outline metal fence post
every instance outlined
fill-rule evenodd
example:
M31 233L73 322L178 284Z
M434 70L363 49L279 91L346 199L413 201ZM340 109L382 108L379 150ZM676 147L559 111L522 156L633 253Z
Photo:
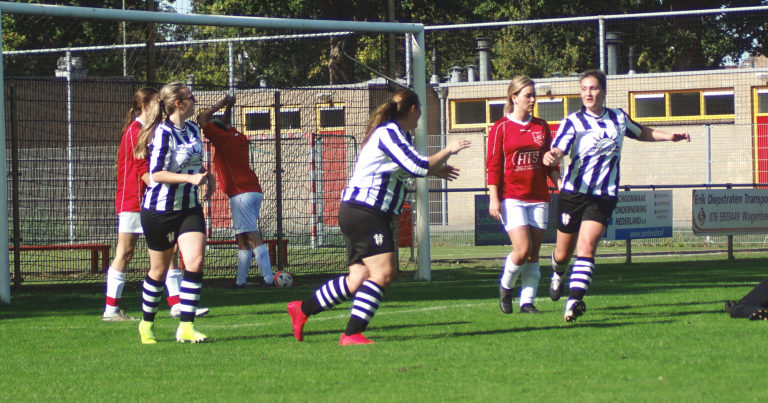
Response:
M0 301L10 305L11 302L9 251L8 239L7 235L0 237ZM6 152L6 134L5 113L0 113L0 144L4 145L0 149L0 177L7 178L6 163L7 159ZM0 111L5 111L5 90L3 68L3 55L0 51ZM0 211L8 211L7 198L7 179L0 182ZM3 214L0 218L0 234L8 234L8 218L7 214ZM2 48L2 19L0 18L0 48ZM0 17L3 15L0 9Z
M75 239L74 218L74 190L73 145L73 127L72 94L72 63L71 52L67 51L66 54L67 106L67 147L66 151L67 155L67 183L69 211L68 215L69 221L69 234L68 239L70 243L74 243Z
M234 61L234 44L232 41L228 41L228 77L229 95L234 95L235 72Z
M9 108L11 124L10 127L12 144L11 148L12 154L12 176L13 230L14 258L14 289L20 292L21 283L20 246L21 246L20 222L19 177L20 179L18 155L18 138L17 99L15 86L10 86L9 91Z
M705 131L706 151L706 155L705 166L706 174L705 183L711 186L712 182L712 158L711 151L712 153L711 144L711 125L708 124L704 126ZM708 244L712 243L711 236L707 235L704 241Z
M599 16L598 24L599 26L599 33L598 31L599 39L599 64L600 68L604 73L606 70L605 59L606 53L605 30L605 21L603 16Z
M283 228L282 221L283 217L282 194L282 165L281 144L280 91L275 91L274 96L275 132L275 159L276 205L277 249L275 257L279 271L284 270L285 260L282 255L283 246Z

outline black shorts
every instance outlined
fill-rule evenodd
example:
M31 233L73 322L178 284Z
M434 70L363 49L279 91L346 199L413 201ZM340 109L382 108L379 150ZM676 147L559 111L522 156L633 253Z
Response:
M578 232L580 228L582 221L595 221L600 223L607 227L612 213L616 206L618 199L605 196L600 196L588 195L566 191L562 191L559 195L557 205L558 231L570 234Z
M363 259L372 256L395 251L395 242L391 228L391 223L393 216L375 209L354 204L341 203L339 210L339 223L346 245L349 265L356 263L362 263Z
M202 207L199 207L191 209L178 211L161 212L153 210L147 210L142 208L140 213L141 223L146 240L148 249L155 251L165 251L172 248L177 242L179 235L189 232L198 232L205 233L205 222Z

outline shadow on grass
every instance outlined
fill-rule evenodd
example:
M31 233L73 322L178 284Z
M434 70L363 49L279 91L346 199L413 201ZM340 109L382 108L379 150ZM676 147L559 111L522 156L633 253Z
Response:
M435 335L422 335L418 337L421 339L437 339L461 337L474 336L495 335L500 334L511 334L523 332L529 332L547 330L569 330L583 328L612 328L624 326L637 326L653 324L666 324L676 322L672 320L658 320L660 321L638 322L602 323L577 323L572 325L533 327L527 327L481 331L458 332ZM376 339L392 341L402 341L402 338L391 338L384 336Z
M375 327L377 331L382 330L397 330L417 327L419 328L433 326L439 326L460 325L469 324L472 322L462 321L456 321L454 322L435 323L427 324L390 325L388 326ZM251 340L261 338L294 338L293 333L284 333L282 334L263 334L247 336L239 336L224 338L216 338L217 341ZM324 335L340 335L344 330L340 328L335 330L315 331L305 331L304 334L305 338L308 337ZM290 326L290 321L285 323Z

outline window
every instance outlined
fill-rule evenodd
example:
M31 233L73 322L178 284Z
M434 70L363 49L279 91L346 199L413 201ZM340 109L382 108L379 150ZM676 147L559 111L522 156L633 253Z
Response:
M268 134L274 132L275 126L275 115L273 107L248 107L243 109L244 134L254 135L255 134ZM280 108L281 126L281 134L289 133L293 133L301 131L301 115L299 106L284 106Z
M486 100L478 100L476 101L457 101L453 102L453 126L457 127L462 126L487 126L489 122L487 109L488 105Z
M580 96L576 95L568 95L566 96L546 96L538 97L536 105L534 109L534 116L542 119L551 124L558 124L571 113L579 111L582 106L582 102Z
M489 122L493 123L501 119L504 115L504 108L506 104L506 100L493 100L488 102L489 104L489 112L490 118Z
M243 110L244 134L265 134L271 131L272 127L272 108L244 108Z
M638 121L672 121L704 119L734 119L734 90L727 89L725 90L693 90L671 91L648 93L631 93L631 117Z
M318 128L326 130L334 128L343 128L346 126L345 121L345 105L336 103L332 105L328 104L318 105L317 112L318 124Z
M768 114L768 87L763 89L756 89L755 94L756 112L759 114Z

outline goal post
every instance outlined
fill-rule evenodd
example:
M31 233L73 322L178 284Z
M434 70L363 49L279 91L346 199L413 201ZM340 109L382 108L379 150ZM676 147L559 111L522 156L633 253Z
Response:
M425 107L427 102L426 85L426 56L423 24L292 19L214 15L203 15L61 6L7 2L0 2L0 15L20 15L36 17L110 21L136 23L169 24L181 26L204 26L222 28L258 29L275 31L336 32L345 31L368 34L408 34L413 52L411 71L413 75L413 88ZM417 279L430 280L428 189L427 180L417 180L417 207L416 240L419 246ZM0 229L7 234L0 239L0 300L10 304L10 259L9 218L6 214L0 221ZM423 113L414 137L415 146L420 153L427 154L427 116ZM9 212L8 184L6 180L0 186L0 204ZM7 146L0 151L1 172L7 176ZM0 140L6 141L5 113L0 118ZM0 88L5 88L5 72L2 55L0 58ZM230 51L229 69L231 79L225 84L232 88L232 56ZM5 95L3 90L0 94L0 108L5 111ZM0 47L7 38L3 37L2 28L0 24ZM118 50L120 45L110 47ZM122 48L133 46L123 44Z

